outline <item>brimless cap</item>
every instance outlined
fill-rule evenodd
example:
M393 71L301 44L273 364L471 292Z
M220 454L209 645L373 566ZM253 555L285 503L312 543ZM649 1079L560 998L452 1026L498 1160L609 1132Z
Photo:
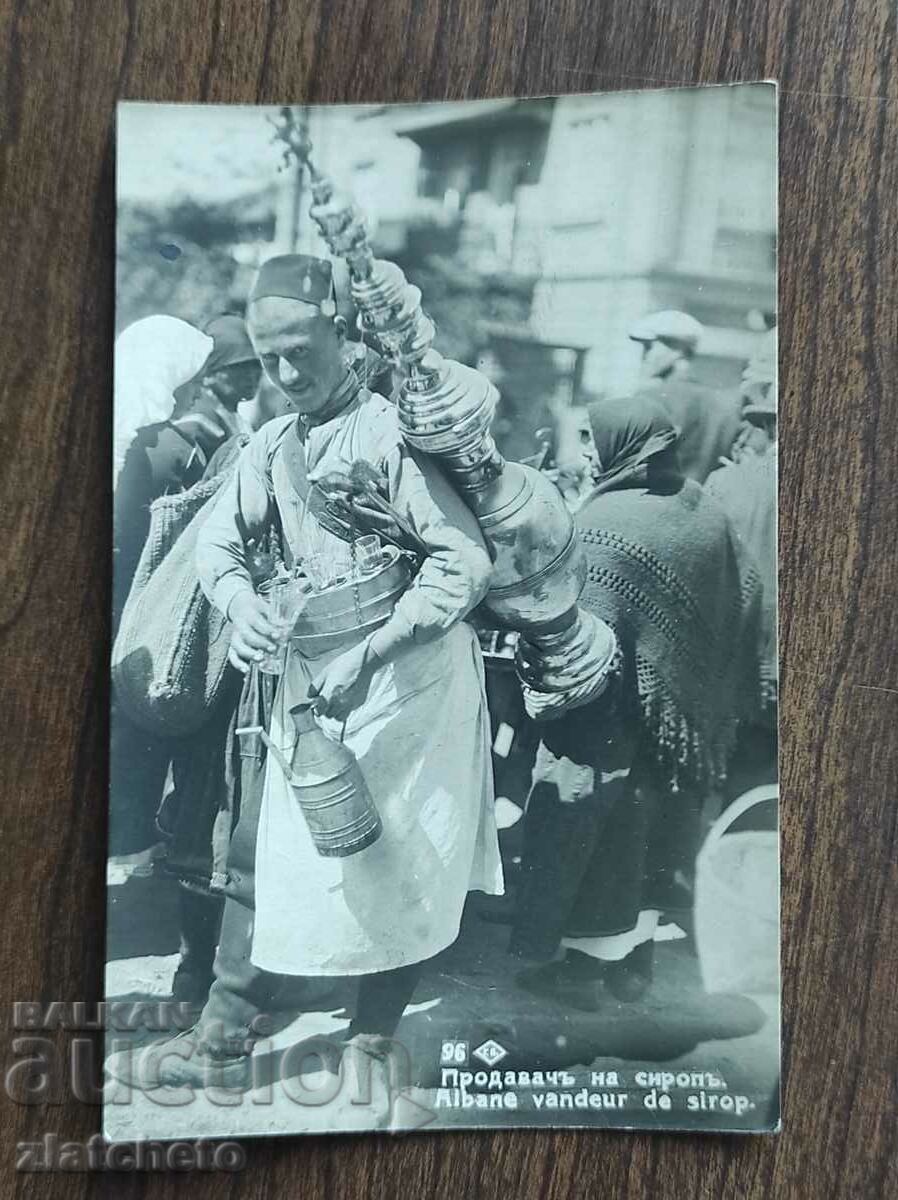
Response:
M333 315L336 310L332 265L328 260L306 255L292 254L271 258L262 265L253 283L248 299L249 303L267 297L278 297L298 300L320 308L325 315Z

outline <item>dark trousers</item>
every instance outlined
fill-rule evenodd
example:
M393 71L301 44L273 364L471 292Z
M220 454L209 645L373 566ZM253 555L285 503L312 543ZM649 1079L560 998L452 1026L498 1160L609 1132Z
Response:
M256 844L266 764L266 750L258 735L233 735L231 766L234 790L235 821L227 854L227 880L219 941L213 964L214 981L199 1021L201 1038L212 1053L231 1053L235 1045L253 1040L255 1018L269 1012L281 979L254 966L250 960L254 918L254 879ZM268 726L277 680L254 670L246 679L238 708L236 727Z
M562 938L607 936L632 930L643 908L668 908L680 875L691 873L699 837L699 798L683 791L674 796L657 781L652 745L641 730L633 703L627 704L623 683L616 691L544 728L525 819L520 890L511 947L516 954L535 959L552 958Z
M162 799L171 758L171 741L146 731L132 721L113 699L110 727L109 835L108 852L110 856L131 854L148 849L162 839L155 819Z
M220 896L207 894L181 885L179 889L180 948L181 960L178 970L178 975L189 974L200 980L207 979L211 975L222 915L222 900Z

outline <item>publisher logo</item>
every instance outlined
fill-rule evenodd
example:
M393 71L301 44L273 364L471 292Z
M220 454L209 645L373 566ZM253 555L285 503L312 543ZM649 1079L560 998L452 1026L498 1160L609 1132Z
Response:
M487 1066L492 1067L503 1060L507 1056L508 1052L502 1045L493 1039L489 1039L472 1051L472 1055L477 1058Z

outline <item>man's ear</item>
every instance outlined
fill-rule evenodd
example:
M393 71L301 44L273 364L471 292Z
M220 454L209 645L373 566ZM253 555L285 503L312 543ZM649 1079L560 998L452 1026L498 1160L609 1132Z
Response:
M339 342L342 344L345 339L347 331L347 323L344 317L340 315L336 315L333 320L334 328Z

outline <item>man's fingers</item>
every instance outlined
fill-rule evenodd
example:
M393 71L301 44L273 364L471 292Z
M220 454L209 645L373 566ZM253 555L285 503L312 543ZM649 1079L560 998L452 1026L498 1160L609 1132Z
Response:
M230 649L247 664L261 660L264 655L263 652L266 648L264 643L257 646L251 643L242 632L235 630L232 636Z
M276 640L272 634L259 633L252 624L241 625L239 631L235 631L235 637L240 639L241 643L249 649L249 658L257 651L272 653L277 649Z
M318 697L315 702L314 706L314 710L317 716L322 717L327 717L339 720L344 719L348 714L350 710L348 705L343 702L338 698L334 698L327 700L322 697Z
M249 617L247 624L248 628L253 630L258 636L270 640L276 636L276 631L274 627L266 614L261 611Z
M308 687L308 693L313 702L313 708L317 716L336 716L336 698L327 692L327 678L326 673L317 677Z
M249 669L249 663L245 662L236 652L232 643L228 650L228 662L242 674L247 674Z

